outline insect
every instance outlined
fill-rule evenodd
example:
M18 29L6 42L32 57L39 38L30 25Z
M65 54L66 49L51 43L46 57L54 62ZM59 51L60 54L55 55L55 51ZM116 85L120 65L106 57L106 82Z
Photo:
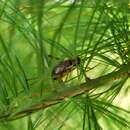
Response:
M79 62L81 61L79 57L77 57L73 59L69 59L61 61L53 70L52 73L52 78L55 80L61 79L63 77L68 73L75 69L75 66L81 63Z

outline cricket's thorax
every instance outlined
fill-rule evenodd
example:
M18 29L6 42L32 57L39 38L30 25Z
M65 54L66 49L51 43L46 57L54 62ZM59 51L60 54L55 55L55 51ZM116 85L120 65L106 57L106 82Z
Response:
M52 74L53 79L56 80L63 77L65 75L66 75L67 72L71 72L74 68L75 70L75 66L79 64L80 64L80 58L78 57L74 59L70 59L62 61L53 69Z

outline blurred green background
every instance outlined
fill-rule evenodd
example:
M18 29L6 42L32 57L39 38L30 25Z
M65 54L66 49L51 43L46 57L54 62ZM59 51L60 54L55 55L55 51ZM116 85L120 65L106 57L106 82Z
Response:
M130 70L128 66L130 59L130 38L129 23L130 1L128 0L76 0L1 0L0 5L0 130L129 130L130 128L129 85L130 81L129 78ZM68 72L63 80L58 81L52 80L52 71L59 62L68 59L75 59L78 56L81 60L80 65L76 66L74 71ZM64 95L69 89L75 90L75 86L79 86L86 81L86 76L87 78L100 80L101 86L97 82L93 82L94 88L90 91L82 93L73 97L68 97L61 100L56 100L56 104L52 106L48 106L59 96L63 96L59 93L61 89ZM47 107L42 109L42 103L47 103L48 102ZM105 74L106 78L102 78ZM32 107L36 105L35 109Z

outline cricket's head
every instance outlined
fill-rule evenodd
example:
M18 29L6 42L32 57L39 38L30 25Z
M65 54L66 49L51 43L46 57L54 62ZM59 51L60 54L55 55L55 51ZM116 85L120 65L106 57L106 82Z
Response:
M81 60L79 57L76 57L76 58L72 60L73 67L74 66L75 66L79 64L80 64Z
M77 59L77 64L80 64L81 60L78 56Z

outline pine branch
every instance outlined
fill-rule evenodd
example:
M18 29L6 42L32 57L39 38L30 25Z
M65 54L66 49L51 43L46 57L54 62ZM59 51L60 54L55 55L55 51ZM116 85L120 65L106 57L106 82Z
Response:
M110 82L114 79L118 79L123 77L125 76L129 76L130 67L130 63L121 66L119 70L115 71L100 77L94 79L86 80L88 81L76 86L72 86L67 88L63 88L56 93L54 94L56 95L49 96L45 98L39 103L32 105L29 107L23 110L16 113L14 113L16 108L12 109L14 111L9 113L2 116L0 116L0 119L1 121L6 120L6 121L13 120L26 116L39 110L47 108L51 106L62 102L69 98L74 97L89 91L96 88L100 87Z

